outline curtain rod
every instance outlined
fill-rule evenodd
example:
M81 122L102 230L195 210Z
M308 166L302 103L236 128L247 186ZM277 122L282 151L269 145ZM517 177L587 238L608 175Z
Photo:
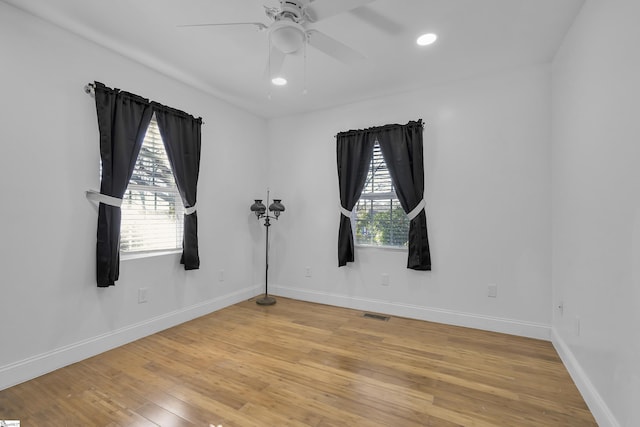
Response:
M334 138L338 138L336 137L340 134L354 132L379 131L389 127L401 126L405 126L409 125L413 123L417 124L424 129L424 123L422 119L415 120L410 120L407 124L403 125L399 124L390 124L372 127L364 129L357 129L340 132L334 135Z
M95 84L93 83L87 83L83 88L85 93L89 95L93 98L95 97ZM205 123L200 117L201 124L205 125Z
M84 92L92 97L96 96L94 92L95 86L93 83L89 83L84 86Z

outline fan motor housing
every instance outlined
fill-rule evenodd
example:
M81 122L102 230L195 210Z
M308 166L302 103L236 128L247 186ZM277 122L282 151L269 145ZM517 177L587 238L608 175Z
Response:
M298 23L302 23L304 20L304 12L303 7L309 2L305 0L300 1L292 0L280 0L281 8L281 12L277 18L278 20L283 19L289 20Z

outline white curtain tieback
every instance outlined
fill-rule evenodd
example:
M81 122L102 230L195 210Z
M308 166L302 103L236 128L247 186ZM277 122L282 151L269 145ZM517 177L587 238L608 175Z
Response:
M424 199L422 199L418 204L412 211L407 214L407 216L410 221L414 219L425 207L426 205Z
M115 207L121 207L122 203L122 199L111 196L106 195L94 190L87 190L86 193L86 198L89 200Z
M341 213L348 218L350 218L352 213L352 211L350 211L341 206L340 207Z
M196 212L197 209L195 203L194 206L183 208L185 209L184 211L185 215L190 215Z

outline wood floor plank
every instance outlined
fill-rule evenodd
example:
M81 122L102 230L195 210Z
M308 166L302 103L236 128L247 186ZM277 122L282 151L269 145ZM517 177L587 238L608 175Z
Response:
M260 307L252 300L231 306L5 390L0 391L0 419L20 419L23 426L178 426L269 427L273 426L312 427L350 426L515 427L593 426L597 425L552 345L544 341L395 317L382 321L364 317L360 311L279 298L276 306Z

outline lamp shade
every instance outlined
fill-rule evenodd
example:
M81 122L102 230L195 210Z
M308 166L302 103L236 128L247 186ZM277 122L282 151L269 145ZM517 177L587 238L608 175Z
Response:
M281 204L281 199L274 199L274 202L269 206L269 210L275 214L276 219L279 217L280 213L285 211L285 207Z
M272 212L277 213L284 212L285 208L281 202L281 199L274 199L273 203L269 206L269 210Z
M271 25L270 34L270 38L273 45L282 52L286 54L294 53L303 47L306 39L306 34L304 28L299 24L286 20L278 21Z
M263 204L261 199L255 199L254 204L251 205L250 210L255 213L257 217L259 217L265 214L266 210L266 206Z

